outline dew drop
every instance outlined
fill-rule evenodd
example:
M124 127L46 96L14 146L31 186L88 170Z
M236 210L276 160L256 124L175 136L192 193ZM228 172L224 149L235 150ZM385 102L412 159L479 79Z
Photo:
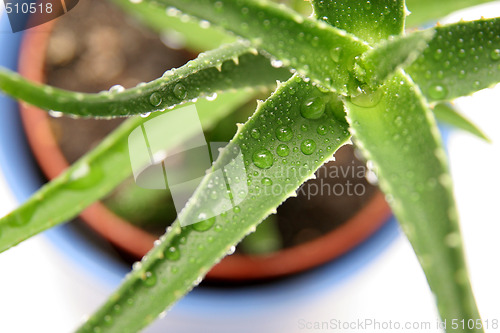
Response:
M176 50L180 49L185 48L186 43L186 39L185 36L178 32L174 30L167 30L161 32L160 37L161 42L168 47ZM173 75L174 74L174 70L169 70L165 72L164 71L163 77L168 77Z
M273 156L271 152L269 150L265 149L261 149L253 153L252 159L253 163L259 168L263 169L267 169L271 167L273 164Z
M154 106L159 106L161 104L162 100L162 98L160 94L156 92L152 94L151 93L150 99L149 97L150 103Z
M234 254L235 250L236 250L235 246L231 246L227 252L227 255L230 255Z
M211 94L206 97L207 100L209 101L213 101L217 99L218 95L218 94L214 92L214 93Z
M293 137L293 132L289 127L285 126L282 126L276 129L276 136L280 141L285 142L290 141Z
M114 313L118 314L120 313L122 309L120 305L119 304L115 304L113 308Z
M316 149L316 142L310 139L305 139L301 144L301 151L306 155L311 155Z
M142 118L146 118L150 116L151 114L151 112L148 112L144 113L140 114L140 115Z
M314 97L307 100L302 104L301 109L300 111L302 116L307 119L317 119L321 117L324 113L326 105L323 99L319 97Z
M132 266L133 270L136 271L141 269L142 267L142 263L139 261L135 262Z
M92 171L87 163L80 163L69 175L67 185L66 183L65 188L72 190L82 190L87 189L92 187L100 181L103 177L102 171L98 168L93 168Z
M271 186L273 183L271 179L266 177L264 179L263 177L261 181L262 185L267 186Z
M51 117L55 118L59 118L63 116L63 112L51 110L48 112Z
M178 248L173 246L171 246L164 253L166 258L171 261L176 261L180 259L180 252Z
M192 225L193 229L197 231L202 232L209 230L215 223L216 218L214 217L210 217L212 218L209 218L199 222ZM199 217L199 218L203 218L205 217L200 217L202 214L201 213ZM207 215L203 214L204 215L206 216Z
M460 234L456 232L452 232L445 236L444 243L449 247L454 248L458 247L461 243L461 239Z
M442 49L437 49L434 54L434 59L437 60L441 59L443 54Z
M119 85L112 85L114 86L110 87L109 92L112 93L119 93L125 91L125 88L123 86Z
M187 90L183 84L179 83L173 89L174 94L178 99L182 99L186 98L187 94Z
M210 28L210 24L211 25L209 21L203 20L202 19L199 23L199 25L202 29L206 29Z
M341 47L338 47L331 49L330 54L331 57L334 62L339 62L340 59L342 54L342 49Z
M496 61L500 60L500 49L496 49L492 51L491 50L490 56L492 60Z
M233 210L235 213L239 213L241 210L242 209L238 206L235 206L233 209Z
M317 132L317 133L321 135L325 135L327 134L327 130L326 126L322 125L320 125L319 127L318 125Z
M24 206L19 210L14 212L10 223L8 224L12 227L20 227L25 225L29 223L33 217L34 214L37 208L38 201L34 201L34 202ZM0 230L0 236L1 234L1 228Z
M462 269L459 269L455 274L455 280L458 284L465 285L467 284L469 279L466 270Z
M283 67L283 62L280 60L276 59L272 59L271 61L271 65L275 68L279 68Z
M370 108L375 106L379 104L382 98L383 94L382 90L380 89L375 92L371 93L363 93L355 97L351 98L351 102L356 105L360 107L366 108Z
M290 149L287 145L283 144L280 144L276 149L276 153L281 157L285 157L289 155Z
M216 200L218 197L218 192L215 190L214 190L210 192L210 197L212 200Z
M144 274L143 283L146 287L153 287L157 282L157 275L152 272L148 271Z
M448 93L445 87L441 85L437 84L435 84L430 87L428 92L430 97L437 100L444 99L447 95Z
M251 135L254 139L258 139L260 136L260 130L256 128L255 128L251 130Z

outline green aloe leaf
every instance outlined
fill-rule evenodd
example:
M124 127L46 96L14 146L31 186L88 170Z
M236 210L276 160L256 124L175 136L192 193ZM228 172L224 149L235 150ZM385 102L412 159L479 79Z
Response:
M433 112L437 119L454 127L458 128L467 132L487 142L491 142L484 132L468 119L462 115L449 103L437 103L433 108Z
M309 78L316 83L340 94L348 94L357 93L358 83L352 72L354 67L354 58L370 48L366 43L340 29L329 26L323 22L310 18L306 18L283 5L279 5L267 0L242 0L238 1L230 0L161 0L157 2L166 6L174 6L166 10L172 15L179 15L183 12L217 25L251 41L254 46L265 51L282 62L285 67L292 67L300 74Z
M367 158L373 162L379 172L380 185L386 194L393 211L400 222L417 255L432 289L436 296L439 310L443 319L477 319L479 316L470 285L464 260L456 208L452 191L451 180L446 163L446 157L435 121L418 89L407 76L401 72L392 77L380 88L374 92L363 94L352 99L346 98L345 105L353 136ZM378 24L372 20L366 25L367 30L373 29ZM379 50L369 51L376 54ZM332 20L331 24L340 24Z
M406 4L411 13L407 18L406 21L407 26L411 27L415 27L419 25L431 23L434 24L436 20L455 11L465 8L493 1L491 0L442 0L438 1L432 0L406 0Z
M376 45L374 49L370 49L357 59L355 70L359 80L368 84L370 89L379 85L400 66L409 64L419 55L431 37L432 32L421 32L404 37L400 35L404 32L405 14L405 2L400 0L386 1L336 1L312 0L314 12L317 17L334 26L345 30ZM352 22L362 22L362 24L352 24Z
M375 0L359 1L339 0L341 1L313 0L314 13L317 18L325 21L335 27L345 30L370 43L374 44L381 40L386 39L393 35L400 35L404 29L405 17L405 2L401 0L379 1Z
M437 101L450 100L462 96L468 95L478 90L490 87L500 81L500 18L496 18L465 22L461 22L436 28L436 34L422 54L412 65L404 69L420 87L426 98L430 101Z
M422 52L428 46L427 42L432 39L435 33L433 29L415 32L405 36L395 36L383 41L376 45L374 49L370 50L363 54L357 63L360 67L357 67L358 78L362 81L367 83L372 88L376 88L381 84L399 68L411 64Z
M287 69L273 67L268 59L258 54L256 50L240 42L226 45L216 50L204 53L180 68L167 71L161 78L152 81L127 90L116 89L96 94L87 94L68 91L29 82L17 74L0 67L0 90L14 97L43 109L61 112L75 116L90 117L110 117L134 115L167 109L199 97L210 96L222 91L246 87L271 86L278 79L284 80L292 76Z
M475 320L480 318L471 289L465 263L457 213L445 154L437 126L432 115L418 89L407 75L397 74L377 91L369 95L362 95L345 102L347 113L351 128L351 132L367 158L373 162L379 172L380 183L394 212L413 247L427 278L429 284L436 297L438 307L441 317L449 322L453 319ZM481 328L465 332L482 332ZM454 331L448 325L448 332Z
M164 8L153 3L145 2L134 3L128 0L111 0L130 15L135 17L142 23L161 34L163 38L170 39L180 47L184 47L197 52L201 52L217 48L224 44L234 42L236 38L233 36L219 29L199 23L198 20L182 18L175 16L170 16L166 14Z
M137 127L148 120L164 113L156 113L147 118L135 117L124 122L95 148L80 159L59 176L41 188L29 199L14 211L0 219L0 253L5 250L36 234L74 217L93 202L102 198L110 192L124 180L132 174L128 149L128 135ZM196 103L200 119L204 127L208 128L214 126L217 121L248 100L248 92L243 91L221 95L217 100L210 102L203 99ZM165 146L173 147L176 143L192 134L185 128L179 128L178 132L164 138L170 142L165 142Z
M277 206L287 198L295 194L295 190L315 172L341 146L350 138L347 128L342 105L336 96L326 93L296 76L278 87L276 92L266 101L259 105L256 112L245 125L241 127L235 137L221 153L214 166L214 170L233 165L235 157L240 150L244 160L243 176L237 179L248 186L245 198L237 205L221 214L198 223L181 227L178 219L161 241L135 268L103 307L80 328L78 332L94 332L99 329L122 333L138 331L153 321L164 311L195 286L215 263L228 253L247 234L255 230L256 225L275 210ZM227 188L223 179L214 172L205 177L190 202L180 214L181 221L196 221L212 215L214 208L220 205L219 198L227 193ZM233 199L242 198L239 193L234 193Z

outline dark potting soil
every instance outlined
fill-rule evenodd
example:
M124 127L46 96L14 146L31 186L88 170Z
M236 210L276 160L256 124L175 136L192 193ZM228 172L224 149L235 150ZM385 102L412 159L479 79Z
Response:
M86 0L80 2L76 8L59 19L52 35L48 51L46 69L49 84L66 89L84 92L97 92L109 89L112 85L119 84L127 88L132 87L141 82L149 81L161 76L166 69L181 66L196 55L180 50L174 50L165 46L157 36L106 2ZM317 172L317 179L305 183L298 192L298 197L289 199L278 209L277 222L284 247L290 247L314 239L344 223L351 217L372 197L377 189L365 179L365 164L356 157L352 146L345 146L336 153L336 161L328 163ZM72 163L94 146L124 120L123 119L103 120L61 118L51 118L51 123L67 159ZM138 210L142 218L160 219L162 225L139 220L135 222L152 231L164 230L165 212L158 210L160 218L151 215L152 208L148 206ZM157 206L168 207L165 203L169 196L160 193ZM111 201L122 196L123 185L111 195ZM248 116L243 112L234 119L242 123ZM233 126L232 133L228 133L228 138L232 137L237 127ZM133 180L128 180L126 184L134 186Z

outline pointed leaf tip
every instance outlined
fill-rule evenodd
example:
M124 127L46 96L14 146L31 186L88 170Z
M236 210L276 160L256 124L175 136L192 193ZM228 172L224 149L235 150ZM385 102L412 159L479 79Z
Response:
M379 86L392 74L399 68L411 64L423 51L428 46L428 42L433 38L435 32L434 28L425 30L414 32L405 36L397 36L383 41L362 55L357 62L355 69L357 77L371 88L375 88Z

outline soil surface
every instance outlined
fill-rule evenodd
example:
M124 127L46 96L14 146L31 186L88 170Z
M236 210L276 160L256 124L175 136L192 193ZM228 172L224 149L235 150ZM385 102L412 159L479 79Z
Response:
M80 2L76 8L58 20L49 46L46 70L49 84L66 89L84 92L97 92L108 89L113 85L119 84L125 87L132 87L140 82L149 81L161 76L165 70L182 65L195 56L185 51L171 49L165 46L155 34L128 17L106 2L86 0ZM356 158L352 146L345 146L336 153L336 160L322 167L317 174L318 178L303 185L296 198L289 199L278 210L277 220L284 247L297 245L320 236L345 222L369 200L377 189L365 179L365 167L363 162ZM69 162L73 162L94 146L120 123L123 119L105 120L75 119L62 117L52 119L52 126L59 140L61 147ZM119 191L111 195L111 200L120 196ZM139 221L138 224L148 225L147 221ZM248 116L242 113L240 122ZM151 207L145 207L147 211L152 211ZM145 228L157 230L149 225ZM228 138L235 134L228 132ZM168 200L168 196L159 201ZM165 225L158 229L164 230ZM234 125L233 132L237 131Z

